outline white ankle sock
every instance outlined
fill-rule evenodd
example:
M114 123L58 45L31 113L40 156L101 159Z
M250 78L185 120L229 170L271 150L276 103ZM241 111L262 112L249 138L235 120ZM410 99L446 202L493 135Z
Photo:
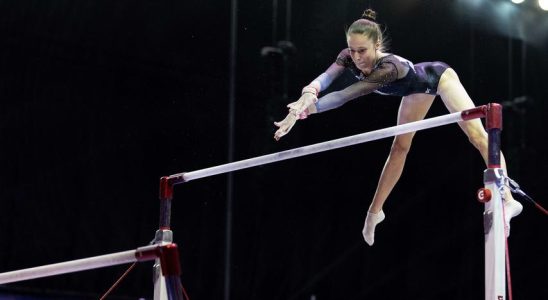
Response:
M375 229L376 225L383 221L385 219L385 215L383 211L381 210L380 212L375 214L375 213L368 212L365 221L364 227L362 231L363 236L365 241L371 246L373 245L374 241L374 237Z
M516 200L514 199L510 200L504 202L504 207L505 227L506 237L509 237L510 233L510 220L514 217L518 215L522 212L523 208L522 204Z

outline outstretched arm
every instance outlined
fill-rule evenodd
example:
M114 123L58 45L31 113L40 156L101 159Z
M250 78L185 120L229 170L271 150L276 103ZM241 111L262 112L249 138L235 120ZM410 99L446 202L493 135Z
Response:
M310 113L319 113L323 112L340 107L351 100L370 93L380 86L371 82L363 81L359 81L342 90L330 93L320 98L315 105L315 111Z
M343 66L333 63L328 69L312 81L310 84L303 88L301 96L298 101L288 104L289 112L285 119L279 122L273 123L278 127L279 127L275 134L274 138L278 140L289 132L298 119L303 119L307 117L310 112L315 112L315 108L314 104L318 101L317 97L319 93L327 88L335 79L341 75L344 70Z
M398 71L394 62L388 59L387 61L382 63L368 76L364 80L359 81L340 91L330 93L326 95L318 100L317 95L317 91L314 87L309 85L303 89L303 93L300 99L296 102L289 104L289 113L283 121L274 123L280 128L276 132L274 138L278 140L289 132L297 120L306 118L310 114L327 111L341 106L347 102L358 97L368 94L398 79ZM337 64L332 64L335 69L344 68Z
M345 67L340 65L336 63L332 63L328 68L328 69L310 83L309 86L316 88L318 92L321 92L331 85L332 82L343 73Z
M368 76L364 79L355 83L340 91L334 92L321 97L315 105L315 111L312 110L310 113L319 113L339 107L351 100L370 93L398 79L398 69L393 61L388 60L383 63Z
M361 81L353 84L343 90L330 93L322 97L318 100L312 93L303 93L299 101L289 104L289 112L285 119L279 122L275 122L275 125L279 127L275 134L275 139L278 140L289 132L295 124L297 120L306 118L308 115L325 111L339 107L351 100L368 93L374 88L371 83Z
M330 86L333 81L342 74L345 68L337 63L333 63L328 69L310 83L310 84L303 88L301 96L298 101L288 104L287 107L297 115L301 119L305 118L308 114L306 110L313 104L317 102L317 97L319 93L323 91Z

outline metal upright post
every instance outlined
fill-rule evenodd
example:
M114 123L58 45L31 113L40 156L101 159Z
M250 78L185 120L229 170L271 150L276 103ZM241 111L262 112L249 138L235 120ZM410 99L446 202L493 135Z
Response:
M500 133L502 129L502 107L498 104L490 104L487 109L486 120L486 125L488 133L488 167L484 172L484 184L485 188L480 190L478 196L479 200L485 203L484 214L485 254L485 300L502 300L506 299L505 272L505 234L503 208L503 204L505 176L503 169L501 168L500 145Z
M167 295L166 299L173 300L184 300L183 294L183 290L180 278L181 270L180 272L179 254L178 250L177 245L172 243L164 247L160 248L159 258L161 267L160 270L164 279L163 284L166 288L161 292Z
M159 228L155 235L154 244L161 245L169 245L173 243L173 234L170 229L171 209L171 201L173 197L173 190L174 180L167 177L162 177L160 180L160 215ZM182 299L182 294L173 297L176 293L173 292L172 284L173 280L178 280L180 286L180 278L173 279L175 275L171 275L167 279L166 272L162 269L170 268L169 270L176 268L179 269L179 261L177 256L177 260L171 259L170 264L176 263L176 266L165 266L162 264L166 264L167 260L162 258L165 256L160 255L160 257L156 258L153 268L154 300ZM178 255L177 248L175 246L175 253ZM170 250L170 257L174 256Z

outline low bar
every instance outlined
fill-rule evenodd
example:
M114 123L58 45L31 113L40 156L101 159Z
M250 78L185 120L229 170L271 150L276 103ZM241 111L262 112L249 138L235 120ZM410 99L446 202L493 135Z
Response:
M158 255L158 249L163 246L151 245L132 250L110 254L75 260L36 267L19 270L10 272L0 273L0 284L15 282L39 278L75 272L100 268L130 263L138 261L146 261L155 259Z

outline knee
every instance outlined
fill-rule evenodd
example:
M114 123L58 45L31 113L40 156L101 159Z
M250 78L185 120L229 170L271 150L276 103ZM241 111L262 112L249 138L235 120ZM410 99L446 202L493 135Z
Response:
M447 68L442 74L440 78L440 81L460 81L458 74L451 68Z
M409 152L411 144L411 141L404 141L401 139L397 137L394 141L391 147L390 153L393 157L393 155L400 156L406 156Z
M443 73L440 78L438 85L438 94L443 95L447 89L448 89L452 86L457 83L461 83L457 73L451 68L447 68Z

